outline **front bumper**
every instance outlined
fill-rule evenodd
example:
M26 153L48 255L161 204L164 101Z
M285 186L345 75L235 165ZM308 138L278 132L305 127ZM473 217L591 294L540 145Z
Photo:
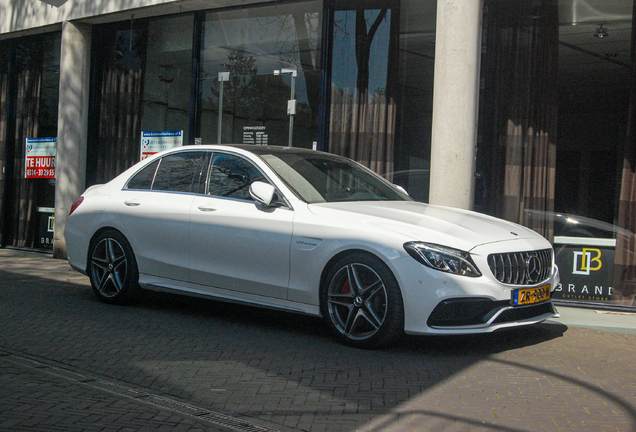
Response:
M442 330L444 329L455 330L459 328L476 329L488 327L499 324L510 323L537 322L537 319L544 320L544 316L553 317L557 312L550 300L535 304L520 306L511 306L509 301L495 301L485 298L454 298L441 301L431 313L427 321L428 327Z
M527 285L522 286L502 284L489 271L485 260L480 266L483 276L475 278L452 275L429 269L409 257L392 261L395 275L402 290L405 313L405 332L412 335L435 334L463 334L486 333L500 329L534 324L559 315L551 301L546 300L528 305L514 306L512 300L514 290L532 287ZM549 278L535 285L540 286L550 285L550 290L554 291L560 280L558 268L554 266Z

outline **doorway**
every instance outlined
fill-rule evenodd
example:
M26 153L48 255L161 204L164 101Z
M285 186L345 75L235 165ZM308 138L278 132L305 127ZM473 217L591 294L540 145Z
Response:
M26 165L27 147L29 141L38 138L48 138L53 141L57 135L57 123L61 34L57 32L13 41L4 48L7 55L0 78L0 90L5 116L0 124L0 142L5 142L2 151L4 157L2 198L0 208L2 225L0 241L1 246L42 249L53 249L53 235L55 192L55 179L48 175L27 175Z

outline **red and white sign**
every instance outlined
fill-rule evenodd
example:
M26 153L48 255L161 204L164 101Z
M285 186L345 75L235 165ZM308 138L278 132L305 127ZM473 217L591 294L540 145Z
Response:
M42 178L46 179L55 178L55 162L57 145L56 144L56 138L27 138L25 152L25 178Z

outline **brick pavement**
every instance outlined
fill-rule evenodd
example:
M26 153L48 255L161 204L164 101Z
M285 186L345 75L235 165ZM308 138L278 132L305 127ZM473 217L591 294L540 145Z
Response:
M383 351L363 351L341 346L330 337L319 319L171 295L151 294L137 305L122 307L100 304L90 290L87 278L72 271L65 262L40 255L0 249L0 431L84 430L133 431L175 430L388 431L559 431L563 430L636 431L636 336L547 323L517 330L470 337L407 338L401 345Z

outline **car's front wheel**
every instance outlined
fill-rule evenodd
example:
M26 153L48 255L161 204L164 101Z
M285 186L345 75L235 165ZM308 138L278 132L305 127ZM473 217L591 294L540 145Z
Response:
M109 230L102 233L92 241L89 256L89 276L93 290L102 301L113 304L122 304L135 300L139 293L137 264L131 247L127 240L119 231Z
M403 335L404 323L404 306L398 283L389 268L377 257L364 253L353 253L342 258L330 268L321 290L321 302L322 312L329 326L340 339L348 345L361 348L378 348L394 343Z

